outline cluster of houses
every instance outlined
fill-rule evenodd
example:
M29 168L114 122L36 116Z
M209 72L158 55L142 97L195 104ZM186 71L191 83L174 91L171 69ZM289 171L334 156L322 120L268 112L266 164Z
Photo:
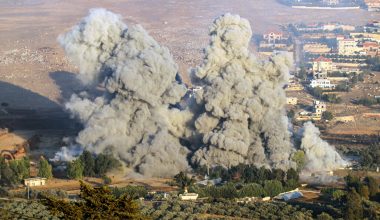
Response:
M272 54L281 52L283 54L287 54L291 56L292 58L294 51L294 46L292 40L289 35L284 33L285 32L275 30L271 30L264 33L260 42L259 41L259 46L258 51L261 56L271 56Z
M380 11L380 0L364 0L364 3L366 7L368 10L369 11Z
M353 0L304 0L293 0L292 3L293 7L302 6L299 8L318 7L327 7L332 8L336 7L344 9L346 8L355 9L359 9L360 7L361 6L369 11L380 11L380 0L365 0L361 1Z

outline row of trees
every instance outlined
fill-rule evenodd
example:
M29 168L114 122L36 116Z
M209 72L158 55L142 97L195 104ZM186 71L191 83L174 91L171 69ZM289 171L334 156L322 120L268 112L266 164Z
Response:
M292 168L286 171L279 169L268 169L264 167L258 168L254 165L240 164L241 165L234 166L228 169L224 168L225 167L218 166L208 169L204 166L197 169L196 170L197 173L203 176L209 174L210 178L220 178L224 181L240 182L245 183L258 183L262 184L265 180L277 180L281 182L284 182L292 179L298 182L299 176L297 171ZM300 162L298 163L304 163L304 156L300 155L298 159Z
M324 101L334 103L341 103L342 101L342 99L335 94L324 94L323 95L324 91L323 89L319 87L314 87L316 88L310 88L308 89L310 94L316 98L317 98Z
M281 181L275 180L267 180L262 183L264 184L252 183L245 184L233 183L228 183L221 186L208 186L204 187L198 186L191 186L190 190L199 194L200 197L217 198L223 198L228 199L250 197L264 197L268 196L272 197L276 196L281 193L286 191L291 190L298 186L292 181L286 182L290 185L283 185Z
M49 195L45 195L40 201L54 216L64 216L65 219L141 219L147 219L141 215L139 204L134 200L127 193L117 197L111 193L113 192L107 187L94 188L82 182L80 184L80 201L71 202Z
M12 187L22 183L23 180L30 177L30 161L27 157L17 160L6 161L6 159L0 156L0 185ZM47 160L42 157L41 158L38 165L38 176L43 177L49 179L53 177L52 171L52 167Z
M358 100L354 103L366 106L370 106L378 104L380 104L380 98L362 98Z
M366 64L367 64L369 69L373 71L380 71L380 58L378 57L372 57L374 58L369 58L366 60Z
M360 164L363 168L368 169L375 169L378 167L380 167L380 145L378 144L374 144L360 151Z
M344 216L344 219L350 219L350 220L367 218L368 219L379 219L376 209L380 208L378 201L379 201L379 184L375 178L371 177L365 177L363 180L356 176L349 175L345 177L346 184L345 188L338 189L336 188L326 188L321 191L321 199L341 209L341 215Z
M279 194L279 193L293 189L299 186L299 176L298 171L292 168L287 171L284 171L280 169L273 169L271 170L264 167L259 168L251 165L242 164L226 169L222 167L213 167L210 171L205 167L198 168L197 172L202 175L206 175L207 171L209 172L210 178L220 178L224 181L229 183L219 186L209 186L205 187L197 186L192 186L190 190L198 193L201 197L220 198L233 198L250 197L254 196L257 197L274 196ZM181 173L176 175L175 179L179 186L190 187L193 179L188 177L185 174ZM304 165L304 153L301 151L294 153L293 159L301 170Z
M81 179L84 177L104 177L107 172L113 169L121 167L120 161L115 158L110 154L101 154L95 155L85 150L79 158L68 163L67 170L67 177L71 179Z
M7 161L4 157L0 156L0 184L3 186L15 186L21 183L23 179L28 178L30 175L30 163L29 159L25 157L19 160L15 160Z
M295 219L310 220L314 219L323 220L330 220L334 219L329 214L314 212L311 210L303 208L298 205L291 205L284 202L266 202L244 203L238 203L234 200L218 199L213 200L209 200L197 202L197 203L173 200L154 203L145 203L143 207L142 212L144 215L149 216L153 219L184 219L188 220L197 219Z

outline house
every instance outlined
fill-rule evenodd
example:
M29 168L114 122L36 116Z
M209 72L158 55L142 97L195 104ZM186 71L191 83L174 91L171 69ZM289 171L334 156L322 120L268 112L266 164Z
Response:
M334 89L336 85L331 83L332 82L328 79L313 79L312 81L311 79L310 87L314 88L319 87L325 89Z
M304 44L303 49L306 53L314 53L318 54L327 53L331 52L331 48L327 47L329 46L325 44L315 43L307 43L309 44Z
M374 21L370 23L365 26L364 27L364 31L370 33L380 33L380 21Z
M334 121L346 123L351 122L355 122L355 120L354 116L336 116L335 118L334 116Z
M298 101L299 100L295 97L287 97L287 100L286 101L288 105L296 105Z
M314 100L314 112L316 116L321 116L323 112L325 112L327 108L326 104L323 102L316 100Z
M198 194L196 193L188 193L187 189L186 188L184 194L179 194L179 198L182 200L196 200L198 198Z
M304 88L301 84L297 83L291 83L287 85L285 89L285 91L302 91Z
M275 43L282 40L283 38L284 40L283 34L282 32L274 31L270 31L266 33L263 36L264 39L269 43Z
M334 5L338 5L339 4L339 0L322 0L322 3L327 5L331 5L329 6Z
M359 53L362 49L359 47L358 46L356 41L354 40L356 39L340 39L342 40L338 40L338 53L341 55L355 55Z
M207 186L210 185L217 185L221 183L222 181L222 179L220 178L216 178L218 179L207 179L197 182L196 184Z
M46 180L47 180L46 178L38 177L33 177L35 178L30 178L24 179L24 185L27 186L42 186L46 184Z
M297 189L290 191L282 193L281 193L275 197L273 198L280 200L288 201L294 199L300 198L303 197L302 191L301 193L297 187Z
M331 59L321 56L314 60L313 61L313 65L312 70L315 72L331 72L333 69L333 63Z
M357 41L374 41L380 43L380 34L376 33L357 32L355 33L350 33L350 37L356 40Z
M350 72L359 73L361 72L361 68L367 64L355 63L335 63L334 65L334 69L335 71L346 72Z
M257 197L243 197L245 198L237 199L237 203L246 203L255 202L259 200L259 198Z
M368 55L369 55L373 57L378 55L379 53L379 44L376 42L364 42L363 45L363 49L367 56Z

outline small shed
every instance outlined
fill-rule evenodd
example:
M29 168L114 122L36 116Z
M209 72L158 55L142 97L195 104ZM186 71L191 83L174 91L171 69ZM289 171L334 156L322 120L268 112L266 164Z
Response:
M46 178L38 177L33 177L35 178L30 178L24 179L24 185L27 186L42 186L46 184L46 180L47 180Z

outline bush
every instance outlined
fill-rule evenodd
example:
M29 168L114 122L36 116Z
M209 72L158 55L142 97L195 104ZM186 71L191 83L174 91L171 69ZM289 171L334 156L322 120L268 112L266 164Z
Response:
M137 199L141 197L145 198L146 197L148 193L145 187L141 186L137 186L129 185L128 186L119 188L117 187L110 188L113 195L117 198L125 194L129 195L132 199Z
M322 113L322 118L325 120L332 120L334 117L332 113L328 111L326 111Z
M111 178L107 176L103 176L102 179L103 179L103 183L107 185L112 183L112 179Z
M277 180L266 180L264 184L264 189L267 195L271 197L275 196L282 192L283 192L283 187L281 182Z

